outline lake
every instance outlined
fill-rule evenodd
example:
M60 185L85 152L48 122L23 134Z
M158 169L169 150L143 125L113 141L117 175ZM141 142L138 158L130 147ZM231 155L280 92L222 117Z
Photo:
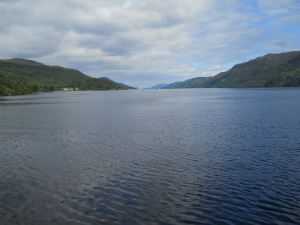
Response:
M86 225L93 224L300 224L300 88L271 88L269 89L198 89L58 92L19 96L0 97L0 224L82 224Z

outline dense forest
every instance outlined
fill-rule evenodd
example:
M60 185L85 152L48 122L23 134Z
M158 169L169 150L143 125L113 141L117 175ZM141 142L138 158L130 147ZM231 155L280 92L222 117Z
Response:
M300 87L300 50L291 52L276 54L270 54L251 60L247 62L235 65L233 68L225 72L220 73L216 76L205 79L202 77L195 78L182 82L178 82L167 86L164 88L232 88L255 87Z
M105 79L92 78L74 69L69 69L57 66L48 66L31 60L21 59L10 59L6 60L0 60L0 67L1 77L3 84L1 82L1 87L0 95L10 95L30 93L38 91L50 91L68 88L82 90L127 90L128 88L120 85L112 81Z
M28 85L25 80L25 82L14 81L10 79L1 72L0 73L0 96L11 95L19 95L31 93L39 91L38 90L38 86L36 85ZM54 89L53 85L48 88L53 91Z

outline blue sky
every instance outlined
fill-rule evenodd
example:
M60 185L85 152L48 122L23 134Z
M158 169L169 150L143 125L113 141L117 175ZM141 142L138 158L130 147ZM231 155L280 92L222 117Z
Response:
M241 63L268 53L277 53L300 50L300 0L254 0L250 1L242 0L139 0L84 0L1 0L0 5L0 58L4 59L20 57L34 60L49 65L57 65L77 69L92 77L101 77L106 76L113 80L141 88L150 87L160 83L170 83L203 76L212 76L229 69L237 63Z

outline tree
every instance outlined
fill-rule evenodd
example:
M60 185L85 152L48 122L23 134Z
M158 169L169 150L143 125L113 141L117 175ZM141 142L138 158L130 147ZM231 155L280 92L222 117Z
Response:
M3 95L5 93L5 89L1 84L0 86L0 95Z
M32 89L33 91L34 92L38 92L38 86L37 85L33 85Z
M50 91L52 91L50 92L54 91L54 86L52 85L50 85L49 90Z

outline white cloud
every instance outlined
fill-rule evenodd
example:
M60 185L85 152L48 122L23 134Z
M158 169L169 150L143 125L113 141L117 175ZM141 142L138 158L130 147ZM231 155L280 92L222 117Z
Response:
M221 67L220 65L217 65L213 67L208 69L210 71L218 71L222 68Z
M134 86L145 87L152 86L158 83L168 83L200 76L208 76L215 75L224 65L236 61L242 61L251 55L294 50L300 49L299 38L299 1L295 0L282 1L278 0L257 0L257 6L241 0L164 0L130 0L84 0L23 0L5 1L1 0L0 5L0 58L7 58L20 57L33 59L47 64L64 66L78 69L86 74L97 77L106 76L120 82L126 82ZM281 29L293 25L296 29L291 28L287 31Z

